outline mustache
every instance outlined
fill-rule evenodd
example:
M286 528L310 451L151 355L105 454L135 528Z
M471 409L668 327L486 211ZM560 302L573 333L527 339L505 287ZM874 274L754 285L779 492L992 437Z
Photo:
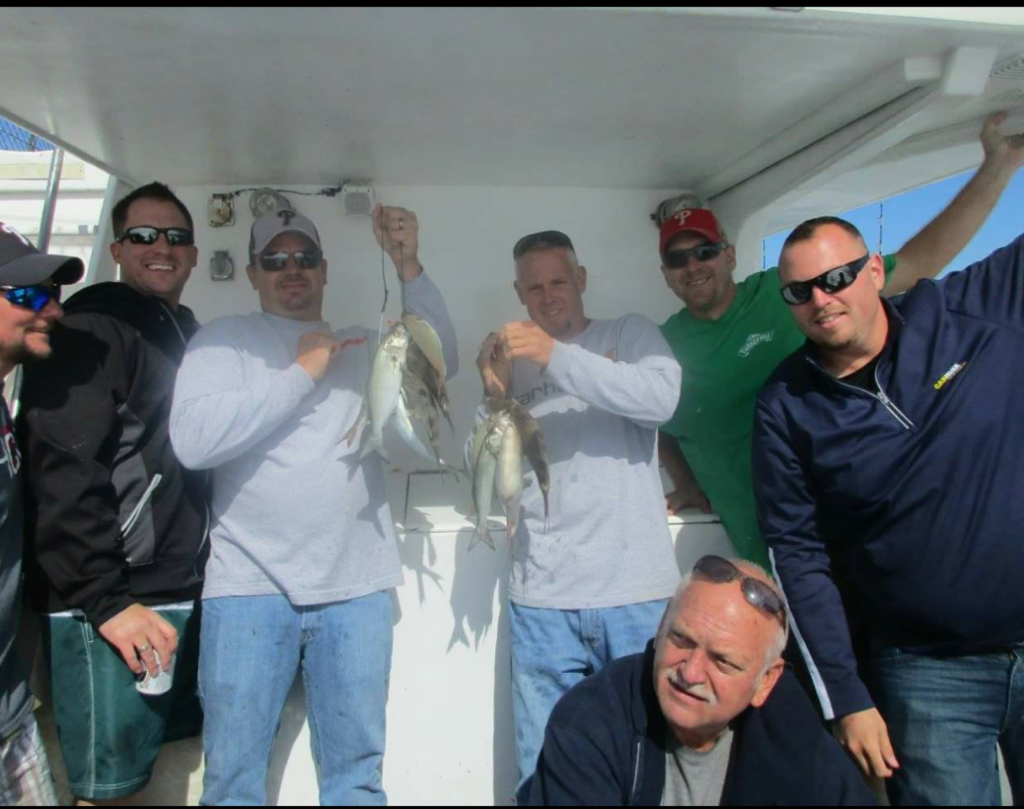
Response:
M693 684L687 683L674 672L670 672L667 677L670 683L677 689L690 696L706 701L711 708L717 706L717 699L706 682Z

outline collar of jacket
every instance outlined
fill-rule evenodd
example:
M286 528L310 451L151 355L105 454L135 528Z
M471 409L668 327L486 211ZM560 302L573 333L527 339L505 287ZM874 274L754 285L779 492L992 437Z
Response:
M879 355L879 368L885 365L906 323L905 319L896 307L887 298L880 298L883 309L888 319L889 329L885 345ZM820 361L820 350L817 345L807 339L802 349L804 359L816 373L833 382L837 381L835 377L824 369Z
M154 318L163 315L172 319L183 333L186 340L190 339L199 328L193 311L180 303L176 311L158 297L144 295L123 282L103 282L83 288L70 297L63 305L66 315L95 313L106 315L125 322L141 331L149 331L153 326Z

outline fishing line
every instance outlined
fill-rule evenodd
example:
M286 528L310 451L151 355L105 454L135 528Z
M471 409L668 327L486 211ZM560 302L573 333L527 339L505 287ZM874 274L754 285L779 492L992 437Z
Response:
M381 205L380 217L381 239L381 263L382 281L384 294L379 323L378 344L382 343L386 308L389 296L389 291L386 278L386 272L385 257L386 253L385 246L384 207Z

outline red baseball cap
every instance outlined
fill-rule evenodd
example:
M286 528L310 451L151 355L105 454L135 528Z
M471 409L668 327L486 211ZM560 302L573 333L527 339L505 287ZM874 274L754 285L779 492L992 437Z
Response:
M724 241L719 223L713 213L709 209L695 208L684 208L666 219L660 227L660 241L659 252L663 254L666 246L671 239L680 233L688 231L696 232L715 243Z

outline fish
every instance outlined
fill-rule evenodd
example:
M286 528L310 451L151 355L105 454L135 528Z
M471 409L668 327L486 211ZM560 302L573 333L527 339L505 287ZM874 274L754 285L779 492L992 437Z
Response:
M414 343L410 346L407 356L407 367L409 372L424 382L440 412L444 414L454 438L455 432L450 413L450 400L446 389L444 376L433 366L419 346Z
M440 464L440 433L438 423L438 411L436 402L423 381L412 373L407 372L403 378L402 396L404 400L410 416L427 424L428 439Z
M514 399L501 399L487 398L487 404L492 412L508 412L519 434L523 454L529 461L537 477L538 484L543 496L545 521L549 517L550 470L546 454L546 445L543 434L538 423L527 410Z
M363 420L368 416L370 424L370 437L360 456L361 461L374 451L378 452L385 460L389 460L383 442L383 430L398 406L404 378L407 354L411 339L408 329L401 323L397 323L385 336L378 348L372 363L366 399L363 408L356 422L346 435L346 440L351 444Z
M405 443L419 455L428 461L444 464L436 453L432 454L424 445L415 430L410 417L410 411L407 405L406 391L403 387L392 417L392 422L396 430Z
M447 379L447 372L443 349L440 339L432 325L425 319L411 312L407 311L402 313L402 322L410 334L413 341L422 352L429 363L437 372L442 382Z
M483 438L479 443L479 450L473 470L473 503L476 510L477 523L469 547L470 552L481 540L493 550L495 546L488 525L488 519L491 509L494 490L494 484L503 435L495 426L494 421L489 418L486 431L482 431Z
M507 529L510 553L518 525L520 498L523 488L523 451L520 433L508 411L498 415L497 425L502 431L502 441L498 457L495 482L498 494L506 513Z

